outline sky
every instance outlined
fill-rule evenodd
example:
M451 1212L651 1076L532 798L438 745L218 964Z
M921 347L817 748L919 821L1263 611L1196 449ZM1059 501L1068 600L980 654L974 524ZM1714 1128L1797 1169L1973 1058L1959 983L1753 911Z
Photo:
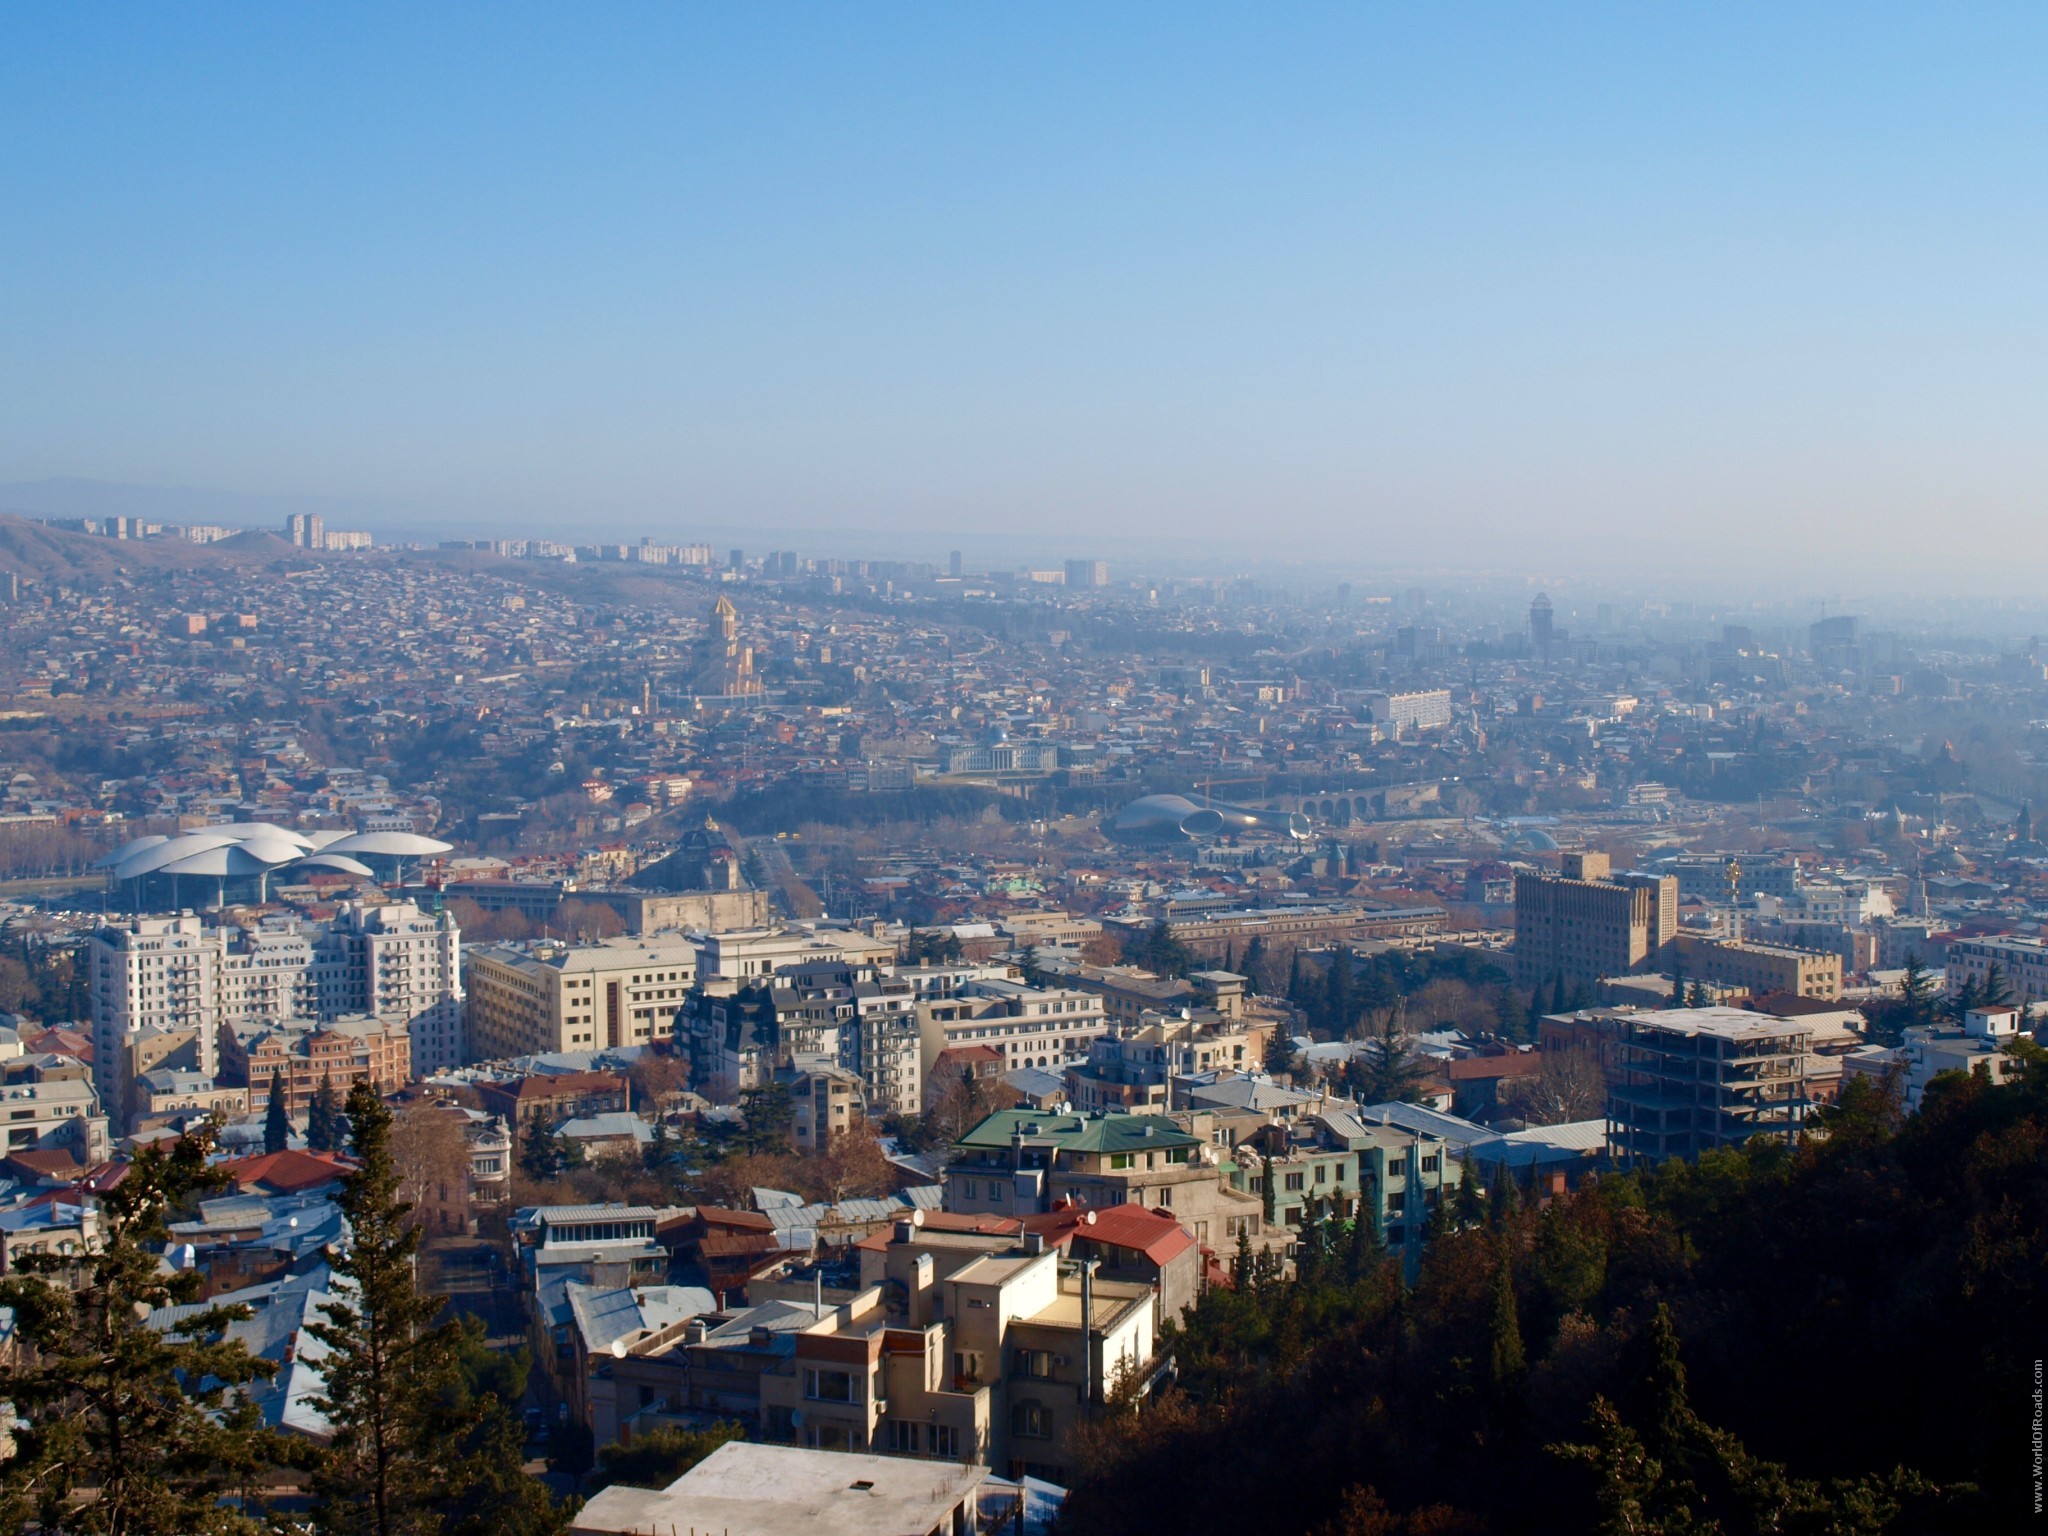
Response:
M1040 539L1049 557L1182 546L1377 567L1702 572L2013 588L2048 577L2047 6L1306 5L1175 5L14 5L0 15L0 505L25 505L46 480L183 488L231 508L305 497L384 531L833 540L957 547Z

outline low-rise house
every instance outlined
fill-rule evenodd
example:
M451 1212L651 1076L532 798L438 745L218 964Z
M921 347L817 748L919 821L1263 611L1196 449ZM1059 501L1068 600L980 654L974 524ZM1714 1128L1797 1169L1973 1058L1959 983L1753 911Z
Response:
M931 1467L882 1456L842 1456L740 1441L726 1444L662 1491L615 1485L594 1496L573 1519L570 1536L616 1536L673 1529L714 1530L725 1536L903 1536L907 1533L961 1536L979 1529L977 1492L988 1471L980 1466Z

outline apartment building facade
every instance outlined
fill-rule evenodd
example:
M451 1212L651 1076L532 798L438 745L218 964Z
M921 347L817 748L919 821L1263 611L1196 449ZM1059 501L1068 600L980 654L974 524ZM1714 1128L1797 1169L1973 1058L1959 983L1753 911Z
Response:
M1678 882L1674 876L1613 875L1605 854L1566 854L1560 876L1520 874L1515 881L1515 960L1518 985L1534 987L1561 981L1572 985L1591 984L1607 977L1648 969L1663 960L1677 934Z
M574 945L494 946L471 951L467 968L467 1061L499 1061L532 1054L598 1050L672 1040L676 1018L697 975L697 950L682 938L620 938Z

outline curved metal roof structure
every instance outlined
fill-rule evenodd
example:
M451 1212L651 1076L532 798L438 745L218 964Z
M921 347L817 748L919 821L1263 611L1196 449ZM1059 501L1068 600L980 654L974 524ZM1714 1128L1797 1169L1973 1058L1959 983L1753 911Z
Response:
M453 845L416 834L396 831L381 831L348 835L323 845L322 851L350 855L368 854L375 856L404 857L425 857L450 852Z
M1192 838L1206 838L1230 832L1265 832L1300 840L1310 836L1311 828L1307 818L1297 813L1246 808L1220 803L1200 805L1177 793L1145 796L1122 807L1105 830L1110 837L1137 842L1172 842Z
M169 836L162 834L152 834L131 840L96 860L91 867L110 870L125 860L147 849L170 841Z
M315 868L332 870L364 877L374 877L375 871L365 864L346 855L317 851L294 860L294 868Z
M340 831L305 834L269 823L229 823L195 829L172 836L155 835L139 838L97 861L96 867L109 869L117 880L127 881L158 873L224 878L263 873L303 861L350 874L374 876L374 870L348 855L352 848L365 852L416 856L422 844L427 852L447 851L450 845L401 833L352 834ZM385 846L391 840L398 840L404 847Z

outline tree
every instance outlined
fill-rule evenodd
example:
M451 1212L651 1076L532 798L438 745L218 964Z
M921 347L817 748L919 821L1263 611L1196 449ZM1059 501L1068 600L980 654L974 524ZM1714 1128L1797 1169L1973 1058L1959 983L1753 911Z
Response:
M1289 1074L1294 1070L1296 1050L1284 1024L1276 1020L1270 1035L1263 1065L1267 1074L1277 1077Z
M287 1151L290 1135L290 1123L285 1100L285 1088L281 1069L274 1068L271 1075L264 1125L264 1150L268 1155Z
M17 1271L0 1280L0 1303L14 1312L17 1348L0 1374L0 1399L12 1405L14 1454L0 1466L0 1518L6 1528L98 1536L221 1536L260 1529L256 1519L222 1501L251 1480L239 1462L272 1462L278 1449L270 1436L231 1404L231 1394L276 1370L220 1335L229 1322L249 1316L245 1307L205 1307L168 1326L151 1326L151 1312L196 1301L204 1277L163 1267L152 1246L167 1241L169 1213L226 1180L207 1166L210 1141L194 1133L171 1146L140 1148L122 1180L99 1196L104 1245L88 1257L33 1252L14 1259Z
M346 1129L339 1098L330 1071L324 1073L309 1108L307 1143L309 1150L321 1153L332 1153L341 1149Z
M835 1200L851 1198L878 1198L889 1193L897 1183L894 1167L888 1162L874 1127L863 1118L832 1137L825 1158L827 1179Z
M1333 951L1324 978L1325 983L1322 1003L1324 1027L1334 1036L1345 1036L1356 1021L1357 1011L1353 996L1352 981L1352 952L1341 945Z
M1556 1125L1599 1118L1605 1106L1605 1080L1597 1050L1586 1046L1569 1046L1543 1051L1539 1073L1533 1078L1510 1079L1502 1084L1501 1097L1505 1106L1531 1125Z
M1162 918L1154 923L1143 937L1127 948L1126 959L1159 976L1182 976L1194 963L1194 957L1187 945L1175 936L1166 920Z
M1243 954L1239 968L1246 977L1252 992L1259 993L1269 989L1267 944L1263 935L1254 935Z
M689 1063L679 1055L651 1049L642 1052L627 1071L636 1109L658 1113L670 1110L689 1084Z
M1866 1005L1867 1033L1873 1043L1895 1048L1902 1042L1905 1028L1932 1026L1936 1022L1939 1006L1933 983L1916 956L1907 960L1901 980L1899 998Z
M626 925L617 911L606 903L586 900L569 900L560 904L555 914L554 925L573 938L586 941L616 937L625 933Z
M667 1169L675 1154L675 1148L666 1120L658 1118L654 1124L652 1136L643 1151L643 1165L648 1172L659 1174Z
M352 1087L345 1107L357 1166L344 1178L339 1203L350 1227L350 1245L331 1262L344 1282L308 1332L329 1351L321 1363L324 1386L314 1404L333 1427L333 1437L315 1469L313 1520L322 1532L393 1536L432 1530L432 1505L447 1480L439 1460L449 1447L437 1437L436 1410L456 1390L460 1325L433 1326L442 1298L422 1296L415 1287L415 1263L419 1234L399 1193L401 1177L391 1153L392 1115L369 1082L359 1080Z
M563 1138L549 1125L545 1112L537 1107L526 1123L519 1153L520 1170L534 1182L544 1182L558 1177L572 1166L573 1155Z
M1989 966L1982 986L1980 1007L1993 1008L2011 1006L2016 1000L2008 977L2002 966L1995 959Z
M734 1150L747 1155L783 1155L791 1150L790 1134L794 1123L794 1108L789 1084L782 1082L771 1082L743 1091L740 1095L743 1125L730 1142Z
M455 1374L442 1388L430 1415L431 1443L446 1450L445 1481L433 1503L435 1536L556 1536L568 1526L568 1509L555 1503L545 1484L524 1472L524 1427L516 1412L531 1371L527 1350L507 1351L490 1349L483 1320L466 1314L455 1342Z
M1503 1241L1495 1270L1493 1308L1490 1324L1489 1371L1496 1394L1505 1400L1518 1388L1526 1369L1525 1351L1515 1293L1513 1270L1508 1245Z
M1627 1418L1606 1396L1596 1397L1591 1415L1593 1442L1558 1445L1553 1453L1592 1470L1600 1519L1593 1529L1604 1536L1706 1536L1723 1531L1883 1532L1908 1504L1928 1501L1940 1492L1928 1479L1903 1469L1824 1485L1790 1476L1785 1467L1752 1455L1735 1435L1705 1422L1692 1407L1668 1305L1659 1304L1638 1351L1647 1358L1633 1387L1636 1411Z
M466 1228L472 1155L463 1112L458 1106L434 1101L406 1105L394 1116L390 1137L392 1161L399 1178L399 1196L411 1209L414 1222L424 1231Z
M594 1480L599 1488L615 1484L656 1489L665 1488L724 1444L744 1437L741 1424L723 1420L706 1429L694 1430L665 1425L637 1434L629 1444L610 1444L598 1452L598 1469Z
M1359 1059L1363 1095L1369 1103L1418 1101L1428 1071L1414 1051L1411 1038L1406 1031L1403 1009L1398 1005L1377 1011L1369 1026L1371 1031L1362 1048Z

